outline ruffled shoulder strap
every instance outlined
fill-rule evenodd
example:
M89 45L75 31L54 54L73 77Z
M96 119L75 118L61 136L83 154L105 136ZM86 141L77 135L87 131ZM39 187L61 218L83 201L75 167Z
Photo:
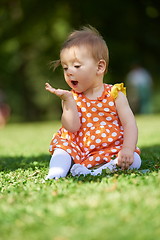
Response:
M125 88L123 83L119 83L121 84L117 84L113 85L112 89L111 87L111 92L110 92L112 97L115 99L117 98L118 94L119 90L120 91L126 95L126 86Z

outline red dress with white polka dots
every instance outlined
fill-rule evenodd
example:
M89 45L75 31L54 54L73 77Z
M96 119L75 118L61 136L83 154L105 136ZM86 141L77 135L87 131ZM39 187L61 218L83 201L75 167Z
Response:
M77 108L79 113L81 124L79 131L72 133L67 131L64 127L60 128L58 132L54 136L51 142L50 147L50 151L52 155L55 148L60 148L64 150L70 154L74 162L74 163L78 163L90 168L100 164L108 162L115 156L117 156L118 152L121 150L123 142L123 129L117 113L115 104L115 100L111 94L112 85L104 84L104 91L101 97L96 100L91 100L86 97L83 93L77 93L72 91L74 98L77 104ZM140 152L138 148L134 150L139 154Z

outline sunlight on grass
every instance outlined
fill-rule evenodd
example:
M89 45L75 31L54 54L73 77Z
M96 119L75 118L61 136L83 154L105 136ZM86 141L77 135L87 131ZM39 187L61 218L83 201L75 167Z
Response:
M143 146L148 146L160 144L160 115L140 115L142 116L137 116L136 118L139 131L139 139L138 143L140 147Z
M158 239L160 235L159 221L160 211L160 206L159 202L160 196L159 186L160 178L159 172L160 160L160 130L159 125L160 119L160 115L136 116L139 132L139 141L138 145L142 151L142 156L143 160L142 169L148 168L150 171L144 174L140 171L121 171L114 173L108 173L104 171L101 176L92 176L68 177L55 181L53 180L43 181L48 169L50 155L48 151L49 143L53 134L60 126L60 122L51 122L20 124L8 124L5 128L0 130L0 192L0 227L1 231L0 236L0 240L16 239L17 240L26 240L30 239L35 240L98 240L96 239L105 240L143 240Z

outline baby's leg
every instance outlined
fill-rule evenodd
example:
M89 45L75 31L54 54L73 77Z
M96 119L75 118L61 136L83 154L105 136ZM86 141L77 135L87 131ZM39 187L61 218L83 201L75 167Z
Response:
M90 175L94 175L94 176L102 173L102 170L107 168L111 170L112 171L116 168L116 164L115 160L114 160L110 161L111 162L105 164L101 167L100 167L95 170L90 170L86 167L80 164L74 164L71 169L70 171L72 175L72 176L76 176L85 175L83 176L90 174Z
M55 150L51 158L49 166L49 170L48 174L45 179L51 179L63 177L67 177L66 176L70 169L72 162L71 156L65 151L62 149L55 149Z
M130 167L128 168L131 169L139 169L141 165L141 159L139 155L139 153L138 155L135 151L134 153L134 161Z
M94 176L100 174L101 174L103 169L109 169L111 171L117 170L117 166L118 158L117 158L113 160L112 160L108 163L107 163L100 167L95 170L90 170L83 166L79 164L74 164L72 168L71 167L71 172L73 176L79 175L78 176L82 174L82 175L86 175L89 174ZM134 155L134 161L130 167L128 168L131 169L139 169L141 165L141 159L139 155L135 152Z

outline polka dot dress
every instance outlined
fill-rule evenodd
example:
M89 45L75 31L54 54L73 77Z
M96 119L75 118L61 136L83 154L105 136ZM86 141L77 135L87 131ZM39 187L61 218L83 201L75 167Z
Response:
M104 84L104 91L101 97L96 100L91 100L81 93L81 94L72 91L74 98L76 102L81 124L79 131L72 133L68 132L63 126L54 136L51 142L50 147L50 151L52 155L55 148L60 148L68 152L71 156L74 162L81 164L88 168L90 168L100 164L108 162L119 152L122 147L123 139L123 129L117 114L114 98L112 97L111 92L112 85ZM135 151L139 153L138 147Z

